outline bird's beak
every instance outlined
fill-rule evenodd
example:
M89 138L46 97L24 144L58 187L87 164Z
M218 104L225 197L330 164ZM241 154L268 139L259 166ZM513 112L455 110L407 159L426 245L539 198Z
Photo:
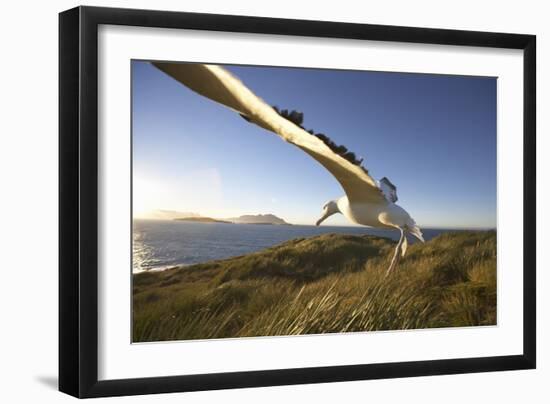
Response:
M318 220L317 219L316 226L319 226L324 220L330 216L331 215L327 212L325 212L322 217Z

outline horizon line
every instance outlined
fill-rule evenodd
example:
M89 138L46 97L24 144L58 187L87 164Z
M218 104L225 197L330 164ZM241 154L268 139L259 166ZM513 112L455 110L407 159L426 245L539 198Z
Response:
M440 230L497 230L497 226L459 226L451 225L447 226L437 225L425 225L417 224L421 229ZM373 229L378 230L392 230L357 224L348 224L346 225L338 224L317 226L313 223L293 223L287 222L287 225L298 226L325 227L359 228ZM176 221L176 218L163 218L141 217L132 217L132 220L140 220L163 221ZM233 224L248 224L246 223L230 223ZM222 220L227 218L218 219L218 220Z

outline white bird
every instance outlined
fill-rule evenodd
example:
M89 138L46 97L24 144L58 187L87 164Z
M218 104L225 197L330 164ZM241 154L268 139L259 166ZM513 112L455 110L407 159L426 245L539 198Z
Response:
M396 204L397 198L396 187L385 177L378 181L374 180L353 154L346 154L324 135L315 135L305 130L301 125L303 117L302 113L284 111L280 112L257 96L238 79L223 67L203 64L152 62L154 66L195 92L235 111L248 121L276 134L286 141L298 147L316 160L333 175L345 191L345 195L336 200L331 200L324 205L322 217L315 224L320 225L325 219L337 213L341 213L351 222L370 227L396 229L400 231L400 237L387 272L390 273L396 266L400 256L404 256L407 249L407 233L424 242L422 232L411 217L403 208Z

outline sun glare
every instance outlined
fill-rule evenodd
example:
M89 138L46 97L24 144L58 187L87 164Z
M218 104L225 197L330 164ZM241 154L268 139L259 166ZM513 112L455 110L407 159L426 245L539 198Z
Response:
M156 208L155 204L154 197L159 191L159 186L154 182L156 181L149 180L139 176L134 176L132 185L133 189L132 207L133 217L136 218L147 218L151 211L152 211Z

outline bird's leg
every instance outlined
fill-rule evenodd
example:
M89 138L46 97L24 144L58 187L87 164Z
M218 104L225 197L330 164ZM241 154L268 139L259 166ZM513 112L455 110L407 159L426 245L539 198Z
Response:
M400 255L400 251L404 242L405 238L405 234L403 230L404 229L400 229L401 233L400 239L399 240L394 251L394 253L390 264L387 270L386 275L386 276L393 271L395 267L396 267L399 260Z

